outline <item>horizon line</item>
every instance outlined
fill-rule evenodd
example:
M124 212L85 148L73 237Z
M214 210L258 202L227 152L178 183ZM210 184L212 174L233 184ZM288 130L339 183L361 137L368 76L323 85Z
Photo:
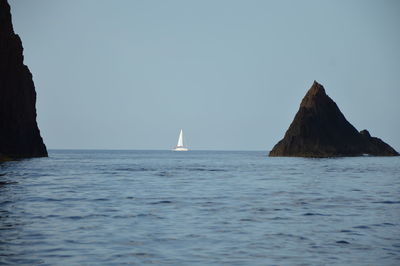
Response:
M60 150L71 151L75 150L76 151L173 151L173 149L129 149L99 148L47 148L48 151L55 151ZM191 151L254 151L265 152L269 152L269 150L241 149L189 149L189 153Z

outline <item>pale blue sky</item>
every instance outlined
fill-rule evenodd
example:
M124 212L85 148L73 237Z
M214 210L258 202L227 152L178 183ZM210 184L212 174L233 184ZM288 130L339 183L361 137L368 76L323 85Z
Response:
M9 0L12 9L14 29L22 38L26 63L33 74L37 92L38 123L48 148L116 149L169 149L176 144L180 128L184 128L187 145L194 149L250 150L270 150L283 136L298 109L301 100L314 79L322 83L350 122L359 130L368 129L373 136L378 136L400 152L400 1L253 1L211 0L207 1L99 0Z

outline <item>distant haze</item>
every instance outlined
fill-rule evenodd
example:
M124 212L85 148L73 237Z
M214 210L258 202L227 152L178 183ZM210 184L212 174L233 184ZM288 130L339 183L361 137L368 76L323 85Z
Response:
M24 48L25 63L32 72L37 92L38 123L47 148L114 149L168 149L176 145L179 130L183 128L188 146L193 149L244 150L270 150L283 136L298 109L301 100L315 79L324 85L328 95L335 101L348 120L359 130L368 129L373 136L378 136L400 152L400 1L256 1L208 0L196 1L68 0L10 0L15 32L21 36Z

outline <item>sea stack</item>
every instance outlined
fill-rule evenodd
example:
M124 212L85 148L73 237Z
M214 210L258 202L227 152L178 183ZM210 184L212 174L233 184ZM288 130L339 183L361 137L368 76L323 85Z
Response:
M23 49L21 40L18 35L14 33L11 17L10 7L6 0L0 0L0 161L11 159L47 156L47 151L36 122L36 94L31 72L23 62Z
M355 127L348 122L334 101L327 95L323 86L315 81L301 102L300 107L293 121L286 132L284 138L276 144L270 152L269 156L311 157L329 157L352 156L370 155L379 156L395 156L399 155L394 149L380 139L375 137L371 137L367 130L357 131Z

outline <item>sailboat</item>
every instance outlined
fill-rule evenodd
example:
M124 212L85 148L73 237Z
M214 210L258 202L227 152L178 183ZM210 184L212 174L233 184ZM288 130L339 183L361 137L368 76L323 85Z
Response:
M177 145L176 146L173 150L174 151L188 151L188 148L184 146L183 137L183 131L181 128L180 132Z

